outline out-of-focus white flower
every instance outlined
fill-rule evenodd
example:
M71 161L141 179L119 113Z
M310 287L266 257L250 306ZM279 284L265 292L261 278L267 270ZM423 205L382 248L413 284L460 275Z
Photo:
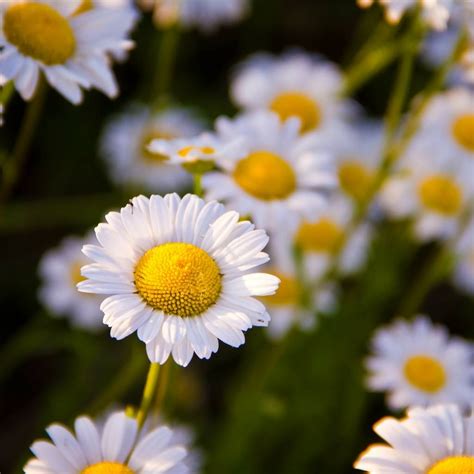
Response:
M35 91L41 71L45 75L47 82L66 98L75 105L82 101L82 88L88 89L94 87L111 97L115 97L119 91L111 69L109 54L122 54L133 46L133 42L128 39L128 34L134 22L134 15L131 8L95 8L80 12L81 0L72 0L65 2L59 2L52 0L11 0L0 4L0 72L5 78L14 82L16 88L25 100L30 100Z
M101 151L109 166L111 176L117 184L142 187L149 191L169 191L182 189L190 184L190 175L178 167L169 164L167 156L149 152L148 145L151 141L159 138L173 139L194 136L202 130L202 124L189 110L178 108L172 108L161 112L155 113L145 107L135 106L112 120L107 126L103 135L101 146Z
M82 268L82 274L89 279L78 284L81 292L111 295L100 305L104 315L104 323L111 327L111 337L123 339L136 331L139 339L146 343L148 355L151 361L163 364L171 354L178 364L186 366L196 352L198 357L207 359L218 350L219 340L237 348L245 342L244 332L254 326L267 326L270 318L263 304L252 297L274 294L280 281L274 275L249 271L269 260L268 255L262 251L269 240L264 230L256 230L249 221L239 222L239 214L234 211L226 212L223 205L213 201L207 203L193 194L181 199L176 193L164 196L152 195L150 199L140 196L135 198L119 212L110 212L106 217L107 222L95 227L100 246L86 245L82 251L95 262Z
M454 403L465 407L472 403L474 368L472 364L473 346L458 338L450 337L444 326L434 325L426 317L418 316L412 323L400 320L390 326L377 330L372 343L372 354L366 363L370 373L368 385L371 390L387 392L388 405L393 409L397 409L420 405L423 406L441 403Z
M204 175L203 184L207 198L225 202L229 208L236 209L243 215L251 215L257 226L270 230L277 229L302 216L311 215L325 203L327 192L337 185L337 178L333 170L332 157L318 149L311 134L300 136L298 119L294 117L282 122L276 114L268 111L257 111L252 113L243 114L235 119L219 118L216 123L217 137L224 143L238 143L241 151L240 156L230 156L220 159L217 163L221 170Z
M454 281L456 285L463 290L474 295L474 219L471 219L470 223L467 227L456 246L455 250L457 261L454 276Z
M129 417L123 412L117 412L110 415L102 428L98 427L89 417L80 417L75 420L75 434L59 424L52 424L46 430L52 442L41 440L33 443L31 450L36 457L30 460L24 468L26 474L46 473L51 474L132 474L163 473L183 474L189 471L185 463L187 450L173 439L173 432L165 425L152 430L139 430L136 419Z
M298 117L300 121L301 132L316 131L321 139L327 135L340 141L342 137L338 133L341 121L349 117L354 111L354 105L346 99L341 98L340 93L343 81L342 74L336 65L317 56L298 51L292 51L279 56L262 53L253 56L239 66L232 81L231 90L232 98L237 105L248 110L272 110L283 120L293 117Z
M80 273L81 267L88 263L88 259L82 254L81 250L83 245L97 242L94 235L90 233L85 238L73 237L65 238L57 248L50 250L43 256L39 265L39 271L42 281L38 296L42 303L54 316L65 316L76 326L89 329L97 329L103 327L101 312L99 308L103 298L96 295L89 295L78 292L76 285L85 278Z
M353 466L357 469L373 474L467 474L472 472L474 464L474 439L473 432L474 418L472 414L468 417L464 417L458 407L451 405L439 405L434 407L424 408L413 408L407 411L407 417L400 421L390 416L382 419L374 425L374 431L389 444L374 444L362 453Z

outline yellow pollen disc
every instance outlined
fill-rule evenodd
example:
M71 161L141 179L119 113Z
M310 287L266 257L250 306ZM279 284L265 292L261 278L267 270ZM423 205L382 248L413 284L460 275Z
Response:
M295 191L296 187L296 177L294 172L290 165L281 157L269 151L255 151L237 163L233 176L238 185L247 193L261 200L270 200L285 199Z
M93 10L94 6L93 0L82 0L82 1L74 12L73 15L74 16L84 13L88 11Z
M218 300L221 290L221 276L217 264L204 250L191 244L185 243L166 243L155 247L147 251L139 261L135 269L135 285L140 295L148 305L167 314L185 317L195 316L203 313Z
M81 471L81 474L136 474L133 470L126 466L120 463L114 462L109 462L101 462L90 466Z
M143 157L146 161L158 163L162 163L168 160L168 156L158 153L153 153L149 151L148 147L153 140L158 139L170 140L176 138L174 134L161 130L154 128L147 128L143 134L140 143L140 150Z
M290 276L281 273L272 269L268 272L276 276L280 279L280 284L275 294L273 295L261 297L262 300L267 304L277 306L295 305L298 303L300 295L300 288L296 279Z
M474 153L474 114L467 114L458 117L452 124L452 133L454 137L459 144L470 152Z
M316 102L305 94L296 91L294 92L286 92L279 95L274 98L270 105L270 109L279 115L282 120L295 116L301 120L301 132L305 132L317 128L321 120L321 115L320 110Z
M346 194L358 201L364 200L367 196L373 182L374 175L369 169L359 162L355 160L349 160L344 162L339 166L338 173L340 184Z
M444 459L438 462L429 469L426 474L474 474L474 456L452 456Z
M72 284L74 287L79 283L87 279L81 274L81 269L83 265L80 262L76 262L71 265L70 272L70 276Z
M211 147L207 146L200 147L194 146L187 146L178 151L178 153L181 157L185 157L192 151L196 150L205 155L207 155L215 153L215 149Z
M421 355L417 355L409 358L404 365L404 375L411 385L423 391L431 393L436 393L445 385L446 379L446 375L445 370L441 363L432 357Z
M339 248L342 243L344 235L344 231L339 225L329 218L323 218L318 221L313 223L307 222L302 223L296 235L296 243L303 251L314 252L335 253Z
M425 179L419 184L418 193L422 204L427 208L438 213L449 216L457 214L461 210L463 198L462 191L455 181L447 176L439 174L440 175L433 175Z
M74 54L76 47L76 42L73 30L65 17L49 5L35 2L16 3L8 7L4 15L3 29L6 39L12 44L23 54L38 60L47 65L63 64Z

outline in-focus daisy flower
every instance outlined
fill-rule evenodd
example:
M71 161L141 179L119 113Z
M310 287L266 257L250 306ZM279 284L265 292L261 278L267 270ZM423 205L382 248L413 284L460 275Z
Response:
M140 196L135 198L119 212L112 212L106 215L106 222L98 225L95 232L101 246L86 245L82 251L96 263L82 267L82 274L89 279L78 284L78 288L84 292L111 295L100 305L104 315L104 323L111 327L111 336L121 340L136 331L140 340L146 343L148 356L152 362L164 363L171 353L177 363L186 367L195 352L199 358L209 358L218 348L219 339L235 348L244 343L244 331L254 326L266 326L270 318L263 304L252 297L274 294L278 286L279 279L269 274L248 271L268 261L268 255L262 251L269 240L264 230L258 230L248 221L239 222L239 213L232 211L226 212L223 205L213 201L207 203L192 194L180 199L175 193L164 196L153 195L150 199Z
M103 327L101 313L99 307L103 297L81 293L77 289L77 284L84 279L81 274L81 267L89 263L88 259L82 254L81 250L84 244L98 243L92 233L83 238L73 237L65 238L58 247L47 252L42 258L39 265L39 271L42 282L38 295L43 305L55 316L65 316L76 326L89 329L95 329Z
M149 143L156 139L174 139L193 136L200 132L202 128L200 121L187 109L175 108L156 113L144 107L137 106L131 108L111 121L107 126L104 132L101 144L101 151L109 166L111 176L117 184L144 188L149 191L168 191L181 189L190 184L190 175L178 167L170 165L168 157L157 153L151 153L148 149Z
M343 80L342 75L336 65L314 55L306 54L302 52L290 52L278 57L263 53L257 54L246 61L238 68L231 85L231 94L235 104L249 110L268 109L278 114L281 119L285 120L290 117L298 117L300 121L301 132L317 131L319 135L329 134L336 137L340 120L347 118L354 111L351 103L339 96Z
M470 223L467 227L456 246L455 251L457 258L457 262L454 274L454 281L457 287L469 293L474 295L474 219L471 219Z
M474 373L472 364L473 346L464 341L450 336L444 327L432 324L426 317L418 316L412 323L400 320L391 325L377 331L372 342L373 353L366 363L369 370L368 386L374 391L386 391L389 406L394 409L420 405L424 406L440 403L453 403L469 407L474 392L473 377Z
M417 6L421 8L423 18L429 26L436 30L444 30L446 27L455 4L452 0L378 0L381 5L385 8L385 14L387 22L392 23L398 23L407 10L410 10ZM363 8L370 7L377 0L357 0L358 5Z
M464 417L457 406L450 405L440 405L428 408L415 408L408 410L406 418L400 420L390 417L384 418L374 425L374 431L389 444L372 444L359 458L353 466L357 469L373 474L469 474L474 472L474 419L472 415Z
M235 23L241 20L248 10L248 0L182 0L178 1L174 0L138 0L143 8L149 10L153 9L153 18L156 25L160 27L168 27L177 23L187 28L196 28L206 32L214 31L218 26L225 24Z
M51 86L57 90L72 103L77 104L82 100L82 88L94 87L114 98L118 92L116 81L111 71L109 53L128 49L134 44L125 38L123 25L130 23L129 10L97 8L83 12L74 13L80 8L81 0L72 0L65 2L59 2L52 0L12 0L0 3L0 72L6 79L14 81L15 87L25 100L30 100L36 89L41 71Z
M217 137L224 143L238 143L240 153L233 153L221 159L217 163L221 170L204 175L203 184L207 198L225 202L230 208L235 209L243 215L250 215L257 226L270 230L280 228L291 220L314 213L326 202L326 195L338 182L333 170L332 157L324 152L318 151L313 135L300 136L298 131L299 127L298 119L291 118L282 123L276 114L266 111L260 111L242 115L234 119L221 118L216 121Z
M31 446L31 450L36 457L30 460L24 468L26 474L120 474L181 473L189 472L183 461L188 453L184 447L172 442L173 432L164 426L151 430L138 430L137 421L122 412L117 412L110 415L102 428L98 427L89 417L78 417L74 423L75 434L59 424L52 424L46 430L52 442L46 441L37 441Z
M301 221L292 234L292 240L300 249L304 256L304 265L307 276L313 279L317 279L328 270L335 257L338 270L342 275L349 275L358 271L365 263L372 234L370 225L366 223L360 224L357 229L351 230L350 237L345 236L353 215L353 207L351 202L341 195L335 195L330 200L327 206L319 212L313 218Z

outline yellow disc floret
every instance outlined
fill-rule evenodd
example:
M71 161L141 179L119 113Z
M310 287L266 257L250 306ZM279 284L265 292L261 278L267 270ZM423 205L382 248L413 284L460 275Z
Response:
M337 252L343 242L344 234L344 229L331 219L329 218L323 218L316 222L303 222L298 230L296 237L296 244L304 251L322 253L333 253Z
M338 170L338 174L341 187L346 194L358 201L362 201L367 197L373 182L373 173L361 163L356 160L348 160L341 163Z
M82 0L82 1L76 9L73 14L74 16L93 10L94 6L93 0Z
M423 355L416 355L411 357L405 362L404 369L404 374L409 383L418 389L430 393L435 393L444 387L446 380L446 375L445 370L441 363L432 357Z
M81 274L81 269L83 265L84 264L78 261L79 262L73 262L71 266L70 267L70 276L71 282L74 287L79 283L87 279Z
M166 243L152 248L145 253L139 261L134 272L136 289L148 305L167 314L185 317L195 316L203 313L218 300L221 290L221 277L219 269L214 260L204 250L191 244L185 243Z
M247 193L261 200L272 200L285 199L295 191L296 187L296 177L291 165L278 155L268 151L255 151L237 163L233 176L238 185Z
M176 138L176 136L168 131L162 130L155 128L151 127L146 129L141 138L140 143L140 151L142 156L146 160L151 162L160 163L164 162L168 160L168 156L158 153L152 152L149 150L149 146L152 141L160 139L166 140L170 140Z
M470 152L474 154L474 114L468 114L457 117L452 125L452 133L457 142L463 147Z
M452 456L444 459L438 462L429 469L426 474L474 474L474 456Z
M52 7L46 4L34 2L12 4L5 11L3 22L3 28L6 39L18 49L22 54L33 58L47 65L63 64L74 54L76 47L76 41L73 30L65 17Z
M462 191L456 182L448 176L439 174L430 176L421 181L419 185L418 191L421 202L427 208L438 213L449 216L455 215L461 210L463 198Z
M80 474L135 474L135 472L127 466L120 463L114 462L110 462L104 461L106 462L101 462L90 466L82 470Z
M303 93L294 91L295 92L286 92L279 95L274 98L270 105L270 109L279 115L282 121L295 116L299 118L301 122L301 132L305 132L317 128L321 120L321 114L317 103L312 99Z
M270 296L265 296L261 298L266 304L277 306L284 306L289 305L293 306L298 304L300 297L301 290L296 279L295 278L272 269L269 272L280 279L280 284L275 294Z

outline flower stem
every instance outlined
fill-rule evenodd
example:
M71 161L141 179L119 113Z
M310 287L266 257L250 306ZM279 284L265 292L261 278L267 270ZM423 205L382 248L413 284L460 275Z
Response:
M143 425L146 419L157 390L158 383L160 370L160 364L156 363L150 363L150 365L144 389L140 406L136 417L138 426L140 429Z
M200 173L194 173L193 176L193 193L201 198L203 194L202 181L202 174Z
M22 168L24 167L29 148L34 135L37 124L41 115L42 110L45 103L47 88L45 81L40 81L37 90L33 99L29 104L19 133L18 138L13 150L12 157L3 165L3 179L2 186L0 190L0 204L4 204L8 199L16 184L20 176Z

